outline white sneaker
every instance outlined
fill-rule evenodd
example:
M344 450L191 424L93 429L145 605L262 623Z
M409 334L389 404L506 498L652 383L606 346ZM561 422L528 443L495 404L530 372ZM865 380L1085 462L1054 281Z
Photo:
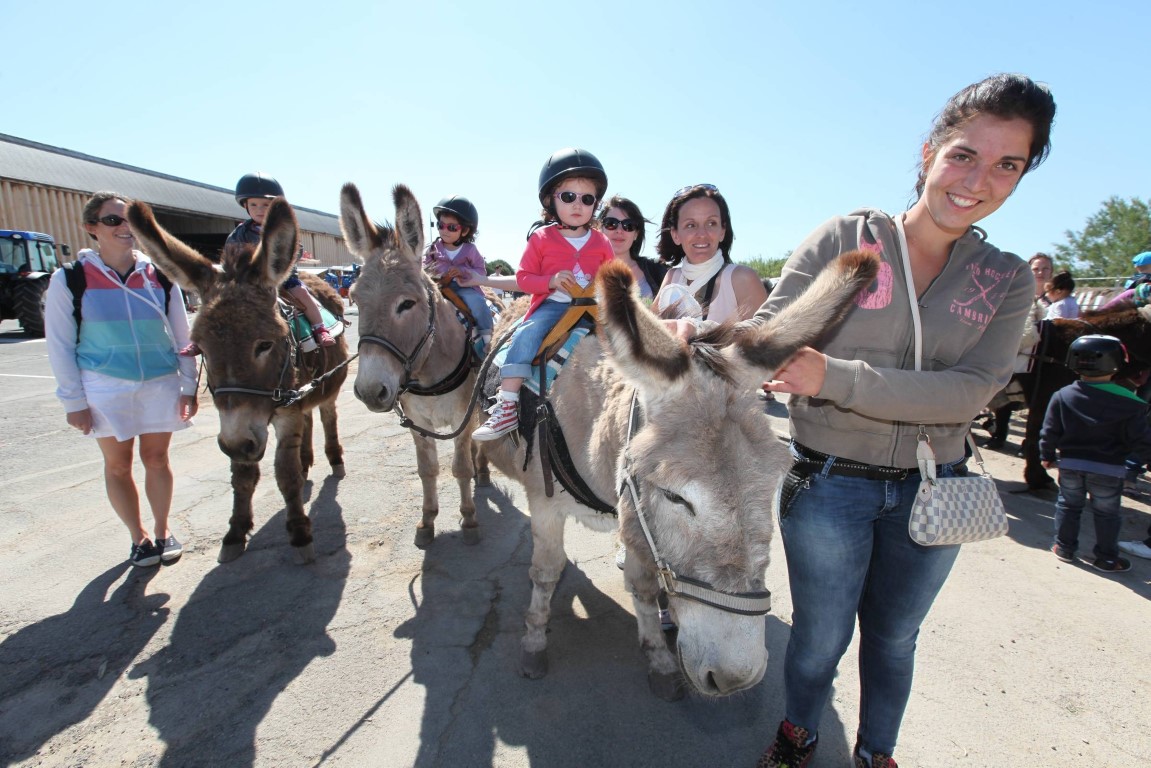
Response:
M1151 548L1147 544L1140 540L1135 540L1131 541L1122 541L1118 543L1119 549L1126 553L1145 559L1151 559Z
M496 439L516 429L518 425L518 401L499 400L490 412L490 416L487 421L473 432L472 439L478 441L488 441Z
M615 556L614 562L618 569L623 570L625 569L626 563L627 550L626 545L621 542L618 546Z

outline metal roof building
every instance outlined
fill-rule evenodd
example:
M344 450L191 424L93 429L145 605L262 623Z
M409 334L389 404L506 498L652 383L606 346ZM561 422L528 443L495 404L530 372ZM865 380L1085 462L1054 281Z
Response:
M162 227L207 255L213 256L222 248L225 238L244 217L233 196L233 191L0 133L0 228L38 231L53 235L59 243L70 246L73 254L91 242L81 224L81 210L89 195L100 190L111 190L151 204ZM345 247L336 215L294 206L304 248L325 267L351 263L354 259Z

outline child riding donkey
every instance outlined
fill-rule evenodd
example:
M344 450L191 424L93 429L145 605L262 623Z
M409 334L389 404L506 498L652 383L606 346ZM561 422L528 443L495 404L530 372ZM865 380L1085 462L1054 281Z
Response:
M514 331L504 365L500 369L501 380L499 396L488 420L472 434L475 441L490 441L515 430L518 425L519 392L524 379L531 374L531 363L541 344L572 305L573 294L582 295L591 284L599 267L615 256L605 235L589 227L598 203L604 196L607 186L606 174L600 162L587 150L568 148L557 151L548 159L540 173L538 188L544 225L530 234L516 277L520 289L534 295L522 323Z

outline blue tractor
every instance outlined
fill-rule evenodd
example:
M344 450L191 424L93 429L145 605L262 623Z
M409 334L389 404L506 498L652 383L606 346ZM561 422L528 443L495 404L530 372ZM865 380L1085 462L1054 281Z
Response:
M35 232L6 230L0 229L0 320L17 319L26 335L39 338L45 335L44 310L44 298L51 274L60 265L55 240L49 235Z

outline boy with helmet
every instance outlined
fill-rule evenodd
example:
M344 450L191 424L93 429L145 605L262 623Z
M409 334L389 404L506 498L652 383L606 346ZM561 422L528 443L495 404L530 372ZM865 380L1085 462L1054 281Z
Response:
M235 187L235 200L248 214L250 218L238 225L228 237L224 248L236 244L258 245L261 238L261 230L274 197L284 197L283 189L276 179L259 171L243 175ZM313 338L319 347L332 347L337 343L324 326L318 302L299 279L297 268L293 266L292 272L282 284L280 289L288 292L304 310L305 316L311 325ZM193 344L180 351L180 355L191 356L199 354L199 349ZM297 257L304 251L301 243Z
M1078 540L1081 514L1089 496L1095 524L1096 541L1092 566L1103 572L1122 572L1131 569L1130 561L1119 556L1118 538L1122 521L1119 514L1125 471L1125 459L1133 453L1145 462L1151 461L1151 431L1147 421L1148 405L1132 392L1110 381L1127 360L1123 344L1113 336L1087 335L1074 340L1068 353L1067 366L1081 376L1080 380L1057 391L1049 403L1040 437L1039 449L1043 467L1059 467L1059 492L1055 510L1055 537L1052 551L1060 561L1073 562Z
M433 208L438 236L428 247L424 259L424 266L439 278L447 280L447 286L453 290L467 306L476 323L482 342L482 349L486 351L492 337L493 319L485 297L479 287L466 287L460 284L459 279L470 277L470 273L477 273L481 277L487 274L486 263L474 243L478 222L477 208L466 197L454 195L439 201Z
M518 422L519 391L524 378L531 374L531 363L544 339L568 309L572 300L571 291L586 288L592 281L600 265L614 257L610 243L602 233L589 227L597 206L606 192L607 178L601 163L587 150L566 148L552 154L541 169L538 186L539 199L543 207L543 225L531 232L516 275L518 287L534 296L522 322L514 331L505 363L500 369L501 381L499 396L488 420L473 433L473 439L481 441L493 440L516 429Z

